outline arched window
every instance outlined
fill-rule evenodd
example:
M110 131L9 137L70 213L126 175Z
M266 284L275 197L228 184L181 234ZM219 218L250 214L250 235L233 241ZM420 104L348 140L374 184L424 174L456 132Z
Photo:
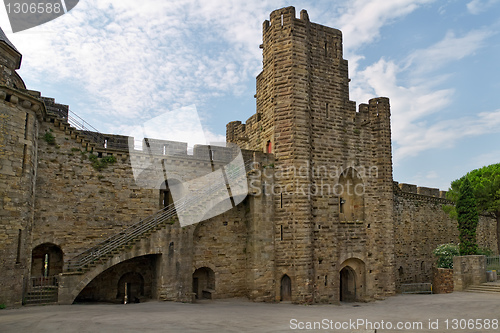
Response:
M341 221L364 221L364 195L365 189L363 181L358 172L353 168L348 168L340 177L337 185L335 188L335 192L339 197L339 216Z
M63 253L61 249L57 245L50 243L45 243L35 247L32 251L32 262L31 277L46 277L58 275L60 273L62 273L63 263Z
M266 153L272 153L272 144L270 140L268 142L267 140L266 147Z

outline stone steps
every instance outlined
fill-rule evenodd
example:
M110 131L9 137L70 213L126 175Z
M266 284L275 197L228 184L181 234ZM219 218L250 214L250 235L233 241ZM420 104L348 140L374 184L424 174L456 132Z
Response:
M83 267L82 274L100 265L104 264L113 257L133 248L136 244L140 242L141 240L149 237L156 232L171 224L166 221L159 224L151 229L136 237L130 240L126 243L114 249L108 253L102 256L93 262Z
M58 299L58 288L55 286L51 287L46 287L29 291L25 296L24 303L25 305L29 305L48 304L57 303Z
M494 284L486 284L471 286L465 290L468 292L483 293L500 293L500 284L498 283Z

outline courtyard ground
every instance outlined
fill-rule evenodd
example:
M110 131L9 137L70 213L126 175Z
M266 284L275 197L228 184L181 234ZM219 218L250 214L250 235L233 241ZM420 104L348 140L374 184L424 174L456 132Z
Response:
M0 310L0 333L61 332L193 332L287 332L310 328L320 328L316 331L333 332L373 331L377 327L379 332L499 332L498 321L500 317L500 294L490 294L455 292L451 294L429 295L397 295L384 300L367 303L343 303L339 305L307 305L255 303L244 299L214 300L206 300L191 304L152 301L138 304L79 304L66 306L52 305ZM402 330L395 327L402 324ZM393 329L387 329L390 324Z

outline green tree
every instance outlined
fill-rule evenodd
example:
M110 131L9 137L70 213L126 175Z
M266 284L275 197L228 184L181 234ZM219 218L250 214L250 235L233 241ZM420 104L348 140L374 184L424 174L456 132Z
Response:
M477 207L477 211L482 214L486 214L496 219L497 223L497 231L498 249L500 252L500 163L487 166L471 171L459 179L456 180L451 183L451 187L447 193L448 199L457 202L460 195L460 189L463 182L467 179L469 180L476 200ZM450 215L453 215L453 210Z
M478 221L477 205L476 202L471 184L468 178L465 178L460 187L460 193L456 205L460 245L460 255L474 255L477 253L476 232Z

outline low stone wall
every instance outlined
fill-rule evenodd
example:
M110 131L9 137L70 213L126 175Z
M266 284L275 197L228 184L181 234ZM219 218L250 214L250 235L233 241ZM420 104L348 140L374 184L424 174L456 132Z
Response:
M472 285L478 285L486 282L486 257L481 255L472 255L468 256L455 256L453 259L453 269L454 291L462 291L466 289Z
M454 289L453 269L439 268L433 267L433 294L453 293Z

